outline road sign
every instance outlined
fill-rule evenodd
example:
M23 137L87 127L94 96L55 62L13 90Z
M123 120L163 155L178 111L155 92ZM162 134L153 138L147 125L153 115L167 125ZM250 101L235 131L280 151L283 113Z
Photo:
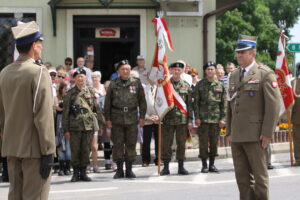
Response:
M300 43L289 43L286 48L291 52L293 52L300 53Z

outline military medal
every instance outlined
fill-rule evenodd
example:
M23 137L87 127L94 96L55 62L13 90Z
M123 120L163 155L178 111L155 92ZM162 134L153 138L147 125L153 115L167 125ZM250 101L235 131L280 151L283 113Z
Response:
M252 90L249 91L249 96L252 97L254 96L254 91Z

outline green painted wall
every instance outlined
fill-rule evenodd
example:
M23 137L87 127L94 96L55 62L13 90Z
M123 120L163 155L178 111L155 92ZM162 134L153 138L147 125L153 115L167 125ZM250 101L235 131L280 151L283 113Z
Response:
M29 0L25 1L21 0L0 0L0 9L20 7L29 8L38 8L42 10L42 27L43 35L45 39L44 44L43 60L52 62L53 65L56 66L63 63L65 57L73 55L67 55L67 40L69 36L67 34L67 11L62 9L57 9L57 36L53 38L52 22L50 8L48 4L47 4L49 0ZM190 17L172 17L164 16L167 22L170 30L174 48L174 52L167 51L168 61L170 63L182 58L193 67L197 68L201 74L202 72L202 64L203 60L202 57L203 53L202 38L202 25L203 17L194 16ZM147 60L147 66L151 66L154 52L155 42L154 26L151 21L154 16L155 18L155 10L149 9L146 12L146 34L141 36L146 38L146 43L147 55L145 55ZM210 17L208 23L208 52L209 60L215 61L215 37L216 33L215 22L215 17ZM203 15L215 9L216 5L215 0L203 0Z

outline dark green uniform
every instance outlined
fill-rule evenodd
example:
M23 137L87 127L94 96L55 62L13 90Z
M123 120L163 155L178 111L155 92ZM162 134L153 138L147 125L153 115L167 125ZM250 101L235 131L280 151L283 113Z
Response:
M187 111L188 117L175 105L174 105L173 109L168 112L165 116L163 120L162 131L162 150L161 159L165 162L170 162L172 155L172 151L171 147L173 142L174 134L176 131L176 137L177 149L176 156L177 160L185 160L185 144L186 140L187 124L192 122L192 112L191 89L188 83L183 80L176 82L171 80L173 86L175 90L181 97L185 103L187 107Z
M71 143L71 162L73 166L86 167L90 163L89 158L91 142L93 137L94 131L94 121L92 115L97 114L98 123L100 128L102 128L103 124L102 110L98 104L92 88L85 87L87 88L81 90L76 86L69 90L64 100L63 119L62 125L63 125L64 132L70 132L71 136L70 145ZM89 106L94 113L90 112L87 106ZM86 103L82 102L85 101Z
M201 119L201 124L198 129L199 141L199 149L200 153L199 157L205 159L209 157L213 157L217 156L217 144L219 137L220 128L219 127L219 123L221 120L225 121L226 117L225 115L227 102L226 99L226 92L224 86L220 81L216 80L212 82L208 81L207 79L203 79L197 83L194 93L195 100L194 104L195 110L195 120ZM208 150L208 143L210 144L209 151Z
M112 80L109 86L105 100L104 109L105 120L112 121L112 140L114 145L113 152L113 160L116 162L123 162L124 160L127 162L134 162L136 155L137 129L138 119L144 119L147 107L143 88L139 79L137 78L131 77L127 80L123 80L119 78Z

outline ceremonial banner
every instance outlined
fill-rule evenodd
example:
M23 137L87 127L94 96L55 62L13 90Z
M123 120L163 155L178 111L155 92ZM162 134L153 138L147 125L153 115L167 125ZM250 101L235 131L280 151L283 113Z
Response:
M153 18L152 22L155 23L155 28L157 36L156 48L152 66L149 77L150 80L157 84L157 90L155 100L155 108L160 119L162 119L168 111L172 109L175 103L178 108L185 114L187 115L186 106L184 102L174 89L170 81L170 76L168 68L166 53L165 42L166 40L169 50L173 51L172 41L171 40L169 31L165 21L163 17Z
M285 112L287 110L293 105L294 101L294 97L289 74L286 57L285 54L285 42L286 36L282 33L279 39L278 49L276 63L276 71L275 71L281 94L282 99L281 97L280 102L281 100L280 116L282 116Z

